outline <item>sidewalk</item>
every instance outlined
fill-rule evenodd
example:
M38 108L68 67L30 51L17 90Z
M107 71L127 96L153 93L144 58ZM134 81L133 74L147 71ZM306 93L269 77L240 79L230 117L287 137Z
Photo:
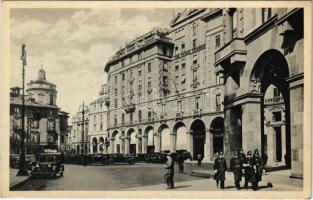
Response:
M9 174L10 178L10 189L14 188L21 184L22 184L27 181L30 177L31 176L16 176L16 175L18 171L18 169L16 169L10 168Z
M289 178L290 170L281 170L283 171L270 172L263 175L262 180L259 184L260 190L265 191L297 191L302 190L303 180L301 179L293 179ZM220 191L221 189L216 187L215 181L211 178L204 178L202 179L175 183L175 190L186 191ZM132 188L124 189L130 191L169 191L169 189L166 189L166 183L161 183L163 184L142 187ZM235 191L236 189L234 185L233 178L233 174L231 173L226 174L225 189L227 191ZM268 188L267 185L268 182L272 182L273 186L272 188ZM241 182L242 187L244 183L244 178ZM251 190L251 184L249 184L249 190ZM247 189L242 189L243 192ZM174 180L175 182L175 175Z

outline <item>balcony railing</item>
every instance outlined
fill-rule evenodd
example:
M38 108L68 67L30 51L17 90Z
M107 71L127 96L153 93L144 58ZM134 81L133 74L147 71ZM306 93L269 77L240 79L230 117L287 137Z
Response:
M215 54L215 64L216 66L221 62L229 58L231 58L231 63L238 61L245 61L246 57L246 45L243 39L239 38L235 38L221 48L216 51Z
M125 112L129 113L130 112L134 112L135 110L135 104L131 103L124 106L126 107L124 108Z
M264 103L267 104L284 103L282 102L284 102L284 98L279 96L277 97L267 99L266 98Z

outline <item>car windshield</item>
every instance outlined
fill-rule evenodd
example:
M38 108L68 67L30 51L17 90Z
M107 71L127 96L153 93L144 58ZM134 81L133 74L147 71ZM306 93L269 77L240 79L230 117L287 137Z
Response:
M54 162L55 161L55 157L53 156L41 156L40 158L40 162Z

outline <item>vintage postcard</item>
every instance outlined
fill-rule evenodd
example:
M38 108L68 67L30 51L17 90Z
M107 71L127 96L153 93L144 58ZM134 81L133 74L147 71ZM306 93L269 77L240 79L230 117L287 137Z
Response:
M312 3L308 1L269 2L239 1L193 1L146 1L3 1L2 6L2 34L1 101L1 197L53 197L158 198L309 198L311 194L311 86Z

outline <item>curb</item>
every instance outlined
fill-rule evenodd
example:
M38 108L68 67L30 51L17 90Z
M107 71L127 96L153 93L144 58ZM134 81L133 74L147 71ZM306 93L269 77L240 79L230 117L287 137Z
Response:
M15 184L15 185L10 186L9 188L10 192L12 190L14 190L20 186L24 184L31 179L31 176L28 177L24 180L20 182Z

